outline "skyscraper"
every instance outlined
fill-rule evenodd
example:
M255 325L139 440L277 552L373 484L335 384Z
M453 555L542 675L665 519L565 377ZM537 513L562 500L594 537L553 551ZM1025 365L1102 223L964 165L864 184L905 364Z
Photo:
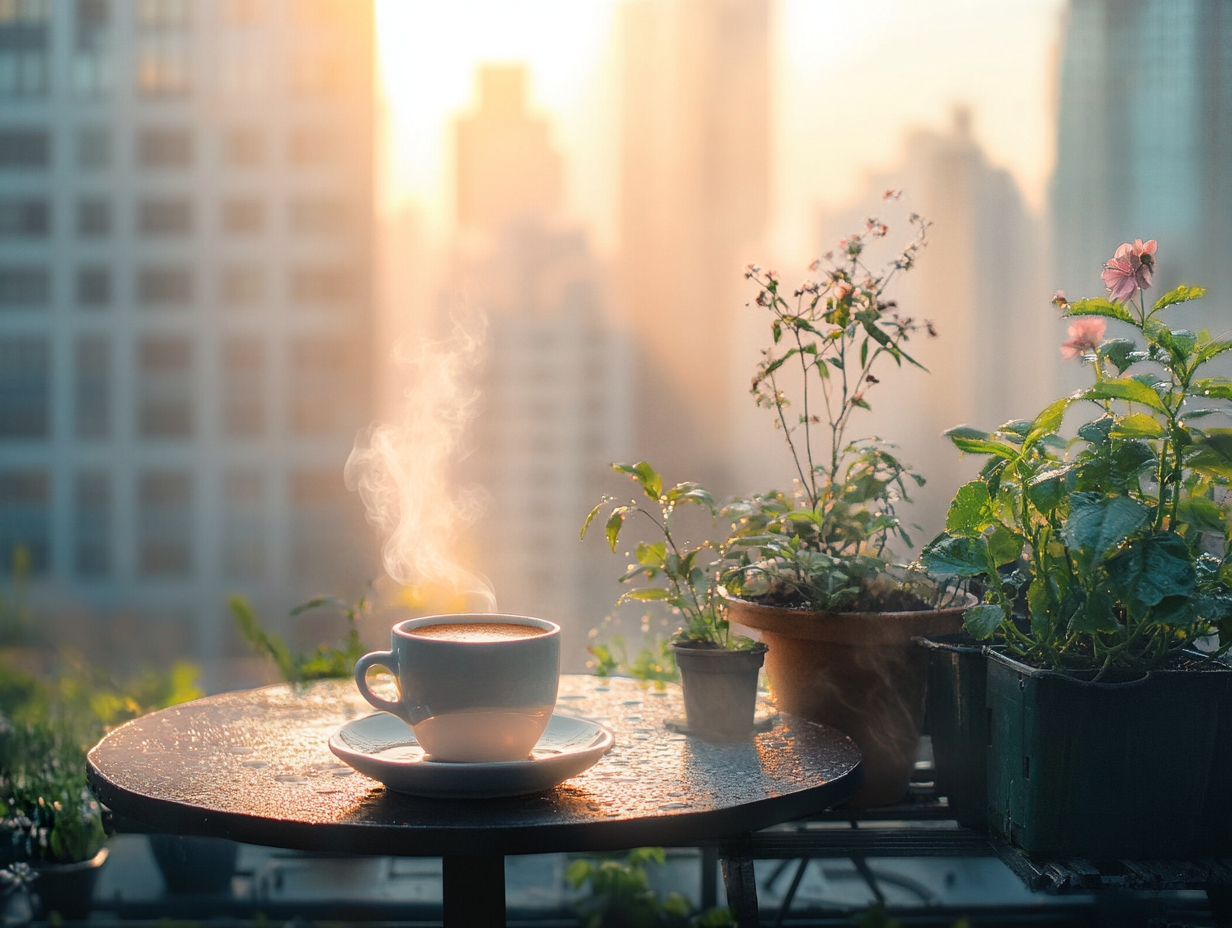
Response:
M1051 398L1051 382L1059 342L1049 337L1055 315L1045 283L1045 252L1038 220L1028 212L1012 174L990 163L971 133L971 113L959 108L948 133L914 129L906 137L901 168L874 178L860 210L826 221L821 251L832 249L841 235L863 231L868 217L876 217L892 225L887 238L865 254L867 262L878 268L913 234L904 217L913 210L932 223L916 266L893 283L887 297L898 302L898 313L935 326L936 339L920 329L905 347L929 372L885 362L876 374L882 382L867 391L872 413L855 413L847 437L877 435L900 446L901 459L928 479L928 487L913 494L917 504L902 511L906 521L923 525L925 533L914 540L921 544L943 527L946 509L955 489L982 463L971 457L960 463L958 453L942 433L959 423L991 429L1010 419L1033 417ZM887 189L903 190L902 202L886 202L881 197Z
M0 511L0 558L7 567L16 551L27 551L38 600L48 611L88 613L97 629L120 620L166 650L216 658L228 645L225 593L239 590L276 613L324 587L344 592L372 571L369 535L355 532L363 510L346 495L341 472L355 432L370 416L373 88L372 4L348 0L223 0L206 4L180 0L15 0L0 6Z
M482 382L484 411L474 423L474 454L466 463L465 474L490 492L490 509L477 530L476 556L493 583L501 611L542 616L562 624L564 668L581 670L587 634L610 608L619 567L596 537L581 546L577 536L586 513L600 498L610 475L609 462L628 458L633 399L626 337L611 324L608 274L591 249L586 233L561 218L561 158L548 139L548 123L527 111L527 71L517 66L485 66L479 70L477 108L457 123L457 216L460 229L457 281L489 317L489 356Z
M1066 289L1071 298L1102 293L1098 272L1121 242L1154 238L1159 241L1157 288L1192 282L1207 286L1213 299L1188 309L1190 327L1211 326L1214 332L1227 329L1227 301L1232 299L1232 267L1226 259L1232 226L1232 7L1221 0L1071 0L1067 12L1060 69L1056 164L1051 191L1055 285Z
M752 369L739 349L737 316L751 297L743 275L744 264L755 259L768 214L770 113L769 0L631 0L620 9L622 113L619 304L634 330L638 360L637 446L671 480L703 480L717 492L730 492L731 414L733 404L748 404L747 381Z

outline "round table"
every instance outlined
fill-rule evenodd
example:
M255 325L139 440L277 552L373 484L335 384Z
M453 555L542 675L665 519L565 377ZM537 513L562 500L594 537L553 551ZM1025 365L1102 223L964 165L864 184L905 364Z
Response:
M301 850L444 858L445 924L504 924L503 855L611 850L650 845L688 846L789 821L844 802L862 786L861 754L847 736L826 727L782 715L770 729L738 744L708 743L670 731L664 722L684 715L678 687L656 692L628 679L570 675L562 677L556 712L589 717L612 729L616 744L597 765L546 792L522 797L477 800L427 799L397 793L339 763L326 746L330 734L346 721L372 713L349 680L278 686L208 697L135 719L108 734L88 755L88 779L99 800L115 812L163 830ZM476 892L476 881L487 881L488 892Z

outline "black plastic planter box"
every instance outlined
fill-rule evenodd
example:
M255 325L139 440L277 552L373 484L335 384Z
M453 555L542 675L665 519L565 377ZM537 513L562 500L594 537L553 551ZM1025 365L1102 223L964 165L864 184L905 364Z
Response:
M987 827L987 774L988 716L986 708L986 664L982 646L966 633L915 638L916 643L927 650L927 727L932 740L937 793L946 797L957 821L965 827L981 830Z
M988 757L988 822L1014 844L1033 856L1107 859L1220 857L1232 854L1232 668L1219 663L1206 670L1155 671L1136 681L1120 683L1088 682L1057 672L1038 670L990 651L987 655Z

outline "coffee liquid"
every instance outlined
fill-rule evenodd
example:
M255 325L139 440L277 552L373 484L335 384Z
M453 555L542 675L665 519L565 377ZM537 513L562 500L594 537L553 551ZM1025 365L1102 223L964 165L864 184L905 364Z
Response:
M523 639L546 634L548 630L535 626L523 624L474 622L470 623L443 624L420 626L409 630L410 636L431 639L465 642L490 642Z

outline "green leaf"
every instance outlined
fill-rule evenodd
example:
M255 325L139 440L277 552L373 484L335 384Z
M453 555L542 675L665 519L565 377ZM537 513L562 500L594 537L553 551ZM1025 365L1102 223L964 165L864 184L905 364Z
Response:
M702 506L713 514L717 509L712 495L698 484L689 482L679 484L667 491L666 498L669 503L694 503Z
M1025 441L1029 445L1039 440L1042 436L1056 432L1060 427L1066 410L1073 401L1074 397L1063 397L1047 406L1031 423Z
M1202 298L1206 293L1205 289L1199 286L1193 286L1181 285L1161 296L1154 304L1152 312L1156 312L1166 307Z
M602 502L595 506L589 513L580 532L580 538L584 539L587 529L600 510L606 503Z
M1101 590L1096 590L1088 596L1082 606L1070 618L1069 631L1090 634L1102 631L1115 631L1119 626L1114 612L1115 602L1108 594Z
M1195 382L1188 391L1188 395L1232 400L1232 382L1224 378L1210 378Z
M646 566L664 567L666 555L666 546L665 541L651 544L639 543L635 553L636 559L639 564Z
M946 519L946 531L954 535L977 536L994 521L995 517L989 492L983 481L975 480L960 487L951 502Z
M663 600L668 599L671 594L665 589L652 588L648 589L640 589L630 591L624 594L623 598L642 601Z
M1051 512L1067 497L1069 486L1070 467L1060 471L1048 471L1033 478L1027 487L1027 494L1030 501L1039 512L1046 514Z
M998 524L987 539L988 551L993 563L997 566L1014 562L1018 560L1022 553L1025 544L1023 536L1009 530L1006 526Z
M1005 611L1002 606L993 604L982 604L967 609L962 616L965 628L974 638L982 640L991 637L1006 617Z
M624 520L624 516L627 511L625 507L621 507L613 512L606 523L605 532L612 552L615 553L618 537Z
M341 609L346 609L348 605L335 597L327 596L318 596L306 602L293 607L289 612L289 616L296 617L306 612L326 605Z
M1130 339L1118 338L1104 342L1099 348L1099 353L1116 367L1118 374L1122 374L1133 364L1142 359L1136 349L1136 343Z
M1093 400L1102 400L1119 399L1139 403L1166 414L1168 410L1156 390L1132 378L1100 381L1083 393L1081 398Z
M1067 305L1063 313L1063 317L1084 316L1103 316L1131 323L1135 321L1128 311L1122 306L1102 298L1075 301Z
M612 468L620 472L627 474L641 485L646 496L657 502L662 494L662 478L648 462L642 461L635 465L619 463L611 464Z
M1216 340L1201 344L1193 359L1195 367L1208 361L1215 357L1232 349L1232 341L1226 340Z
M1011 460L1017 460L1020 456L1019 450L1006 442L997 439L989 433L966 426L958 426L944 432L961 452L977 454L991 454Z
M1086 423L1078 428L1077 433L1079 437L1093 445L1101 445L1107 442L1109 436L1117 421L1116 417L1112 415L1106 415L1095 421Z
M1188 497L1179 501L1177 508L1178 521L1191 527L1194 531L1221 534L1226 531L1225 516L1224 509L1211 500L1203 497Z
M993 567L984 540L980 539L942 534L927 545L920 555L920 560L927 570L939 577L964 576L973 576L989 572Z
M1157 438L1164 433L1164 429L1154 417L1141 413L1136 413L1118 419L1110 433L1111 437L1124 439Z
M1143 504L1124 496L1103 497L1090 493L1076 493L1071 495L1071 511L1062 528L1061 535L1070 549L1075 552L1088 568L1102 561L1105 556L1122 545L1130 535L1145 525L1149 517L1149 510Z
M1136 540L1108 561L1106 565L1110 588L1133 614L1140 616L1150 607L1155 606L1169 596L1191 597L1196 589L1196 573L1188 545L1180 536L1172 532L1160 532L1147 538Z
M1186 466L1202 473L1232 480L1232 430L1224 429L1212 429L1207 431L1195 442L1195 450L1185 459Z

